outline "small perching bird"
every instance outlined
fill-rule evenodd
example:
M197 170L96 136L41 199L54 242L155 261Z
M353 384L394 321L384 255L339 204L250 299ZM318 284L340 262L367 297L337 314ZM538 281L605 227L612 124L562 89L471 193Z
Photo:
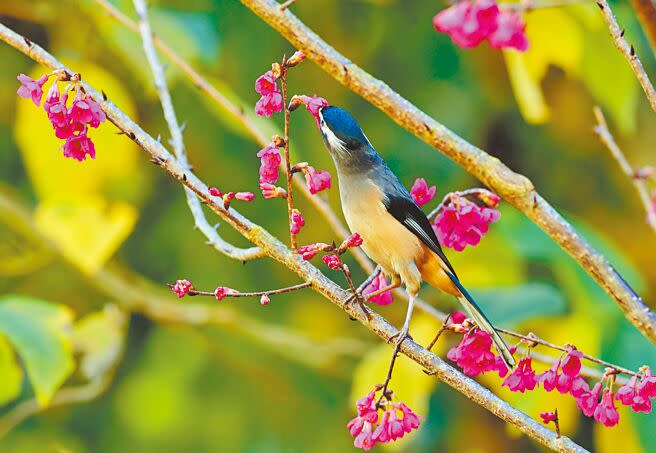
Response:
M368 297L404 285L409 296L407 314L397 341L402 342L408 334L414 303L422 281L457 298L470 318L474 320L479 327L490 335L496 348L509 369L513 369L516 363L506 344L460 282L452 266L444 254L427 217L373 147L357 123L349 113L339 107L327 106L319 109L319 120L324 142L336 165L343 213L351 231L359 233L363 240L362 249L382 270L392 281L391 285L368 295Z

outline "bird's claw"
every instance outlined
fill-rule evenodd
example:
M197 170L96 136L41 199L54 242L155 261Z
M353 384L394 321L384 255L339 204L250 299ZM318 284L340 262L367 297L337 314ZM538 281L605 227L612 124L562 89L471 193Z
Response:
M390 344L394 343L397 348L399 348L403 342L407 339L413 340L408 331L409 330L403 330L403 329L398 331L394 334L388 339L388 343Z

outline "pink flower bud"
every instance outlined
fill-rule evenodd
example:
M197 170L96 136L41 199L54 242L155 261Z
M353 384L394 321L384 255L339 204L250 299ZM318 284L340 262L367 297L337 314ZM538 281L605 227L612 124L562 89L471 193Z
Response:
M227 287L217 287L214 293L215 298L219 301L235 293L236 292L232 289Z
M287 60L286 65L289 67L293 67L301 63L306 57L306 56L301 50L297 51Z
M235 194L235 198L242 201L250 202L254 200L255 196L252 192L238 192Z
M260 301L261 305L265 306L269 304L270 303L270 299L269 295L265 294L261 296Z
M259 186L262 192L263 197L266 199L270 199L279 197L286 198L287 194L286 190L269 183L260 183Z
M540 413L540 415L544 424L547 424L557 419L557 416L555 412L544 412Z
M342 268L342 264L341 260L338 255L334 254L329 254L331 255L323 255L322 260L330 269L335 270L341 270Z
M223 197L223 193L218 189L214 187L210 187L209 189L209 193L211 196L218 197Z
M178 298L184 297L189 291L193 289L192 283L189 280L183 279L181 280L177 280L175 284L171 289L176 294Z
M291 233L295 234L299 234L301 227L305 226L305 221L301 214L299 210L293 209L291 213L290 224L290 229Z
M358 247L362 245L363 241L363 240L359 234L359 233L356 232L352 234L344 241L343 245L347 248Z

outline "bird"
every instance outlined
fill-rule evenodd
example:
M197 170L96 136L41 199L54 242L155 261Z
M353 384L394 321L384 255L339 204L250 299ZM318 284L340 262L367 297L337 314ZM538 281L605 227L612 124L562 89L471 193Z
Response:
M453 267L445 255L427 217L372 145L354 118L345 110L337 106L327 105L318 110L319 125L325 146L332 158L336 167L342 211L352 234L357 232L363 240L361 247L391 281L391 285L369 294L367 298L404 285L409 298L407 311L403 328L396 334L398 347L408 335L414 304L422 282L456 297L470 319L474 320L478 327L488 333L505 364L512 370L517 365L507 345L460 281Z

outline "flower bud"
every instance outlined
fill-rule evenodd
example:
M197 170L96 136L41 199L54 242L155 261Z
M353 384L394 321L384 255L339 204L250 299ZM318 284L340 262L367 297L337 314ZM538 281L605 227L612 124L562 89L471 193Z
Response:
M306 55L301 51L296 51L287 61L286 63L287 67L293 67L301 63L306 57Z

